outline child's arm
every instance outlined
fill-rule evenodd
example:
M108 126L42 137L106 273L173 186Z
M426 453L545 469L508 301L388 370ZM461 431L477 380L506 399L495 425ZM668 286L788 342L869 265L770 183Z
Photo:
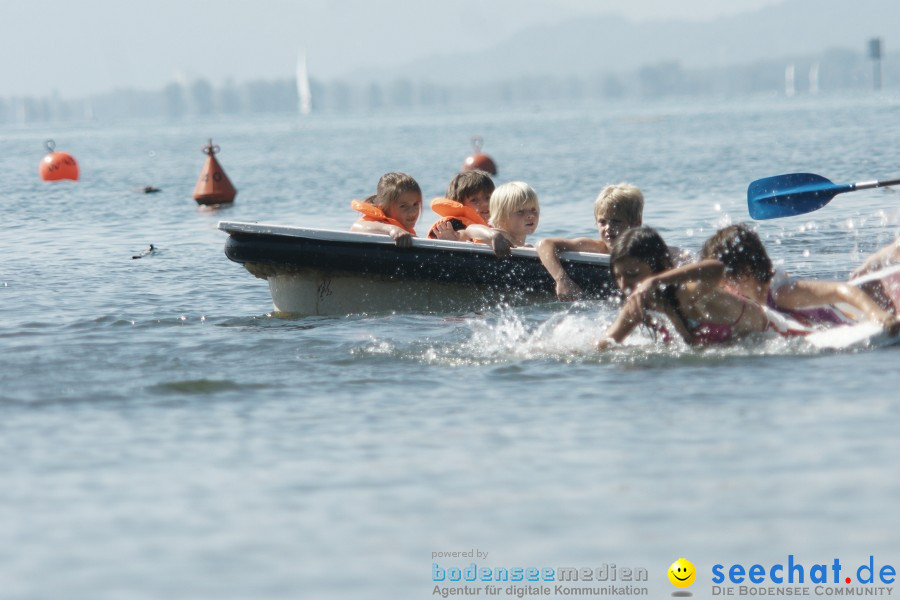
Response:
M689 334L684 329L684 323L676 323L669 311L671 307L664 305L665 300L660 294L663 287L670 285L689 285L691 297L699 297L716 290L724 274L724 265L719 261L708 259L659 273L649 277L640 283L629 297L613 325L607 330L605 339L598 342L598 348L605 349L612 342L620 343L645 318L644 309L659 310L668 313L678 333L686 340L690 340Z
M892 335L896 335L900 330L900 321L877 305L866 293L854 286L840 282L803 280L794 280L772 291L774 300L777 307L789 310L805 308L843 302L859 310L869 319L881 323L885 330Z
M360 219L353 223L351 230L355 232L376 234L389 235L398 247L411 247L413 236L408 232L400 227L385 223Z
M872 272L877 271L891 264L900 262L900 237L892 243L882 248L869 257L863 264L851 273L851 280Z
M497 257L506 257L510 256L513 245L509 239L505 236L501 230L495 229L482 225L473 224L468 226L465 230L461 231L461 239L472 240L478 240L490 245Z
M698 297L707 294L716 289L724 276L724 265L719 261L711 259L706 259L698 262L689 264L662 272L651 276L640 283L631 294L629 301L633 299L641 306L647 307L655 300L660 289L669 285L678 285L691 284L690 289L692 297Z
M597 346L599 350L607 349L612 343L621 343L643 320L643 314L635 304L628 302L620 311L615 321L607 330L603 339L597 342Z
M701 298L716 290L724 275L724 266L721 262L711 259L707 259L665 271L651 276L639 283L626 300L625 307L630 306L641 319L645 318L645 309L667 311L662 291L668 286L681 286L688 294L691 299ZM680 327L676 327L685 339L688 339Z
M575 300L582 297L583 293L581 289L571 278L565 270L558 256L559 252L573 251L584 252L609 253L609 248L605 242L588 238L566 239L562 238L547 238L539 241L535 248L542 263L556 283L556 294L560 301Z

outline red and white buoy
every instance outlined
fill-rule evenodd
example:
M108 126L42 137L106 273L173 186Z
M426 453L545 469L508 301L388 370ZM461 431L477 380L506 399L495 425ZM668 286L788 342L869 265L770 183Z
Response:
M479 135L472 138L474 153L466 158L462 167L461 171L481 170L493 175L497 175L497 169L496 165L491 157L481 152L483 144L483 140Z
M51 139L45 142L45 146L48 152L41 161L39 171L41 179L45 181L54 181L66 179L71 180L79 180L79 169L77 163L74 158L69 153L55 151L55 142Z
M210 138L208 145L201 150L208 155L207 160L194 188L193 197L199 205L215 205L232 203L237 193L221 166L216 159L214 155L219 152L219 146L213 145Z

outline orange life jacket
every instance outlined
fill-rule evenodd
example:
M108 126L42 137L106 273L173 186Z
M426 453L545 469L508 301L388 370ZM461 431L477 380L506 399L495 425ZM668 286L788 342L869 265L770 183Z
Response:
M351 208L361 213L360 220L376 222L388 224L400 227L414 236L417 235L414 229L405 227L404 225L395 219L388 217L381 208L369 203L353 200L351 203Z
M428 238L436 238L435 231L435 227L439 224L448 221L457 220L463 223L467 227L474 224L488 226L487 222L474 209L459 202L445 198L435 198L431 204L432 210L443 217L431 226L428 233Z

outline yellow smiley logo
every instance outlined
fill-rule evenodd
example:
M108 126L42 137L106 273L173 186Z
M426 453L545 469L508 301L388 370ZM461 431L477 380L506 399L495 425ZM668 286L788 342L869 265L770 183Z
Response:
M668 578L673 585L680 588L685 588L690 586L694 581L696 577L696 570L693 564L685 558L680 558L670 566L668 573Z

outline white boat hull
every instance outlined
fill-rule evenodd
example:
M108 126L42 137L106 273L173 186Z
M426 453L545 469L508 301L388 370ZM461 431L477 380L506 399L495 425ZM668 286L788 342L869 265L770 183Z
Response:
M475 310L509 300L501 294L486 294L484 290L440 282L398 281L387 278L325 272L312 269L306 272L275 274L267 277L275 311L279 313L307 315L344 315L358 313L425 312L451 312L466 309ZM531 294L515 299L519 302L549 300L545 294Z

